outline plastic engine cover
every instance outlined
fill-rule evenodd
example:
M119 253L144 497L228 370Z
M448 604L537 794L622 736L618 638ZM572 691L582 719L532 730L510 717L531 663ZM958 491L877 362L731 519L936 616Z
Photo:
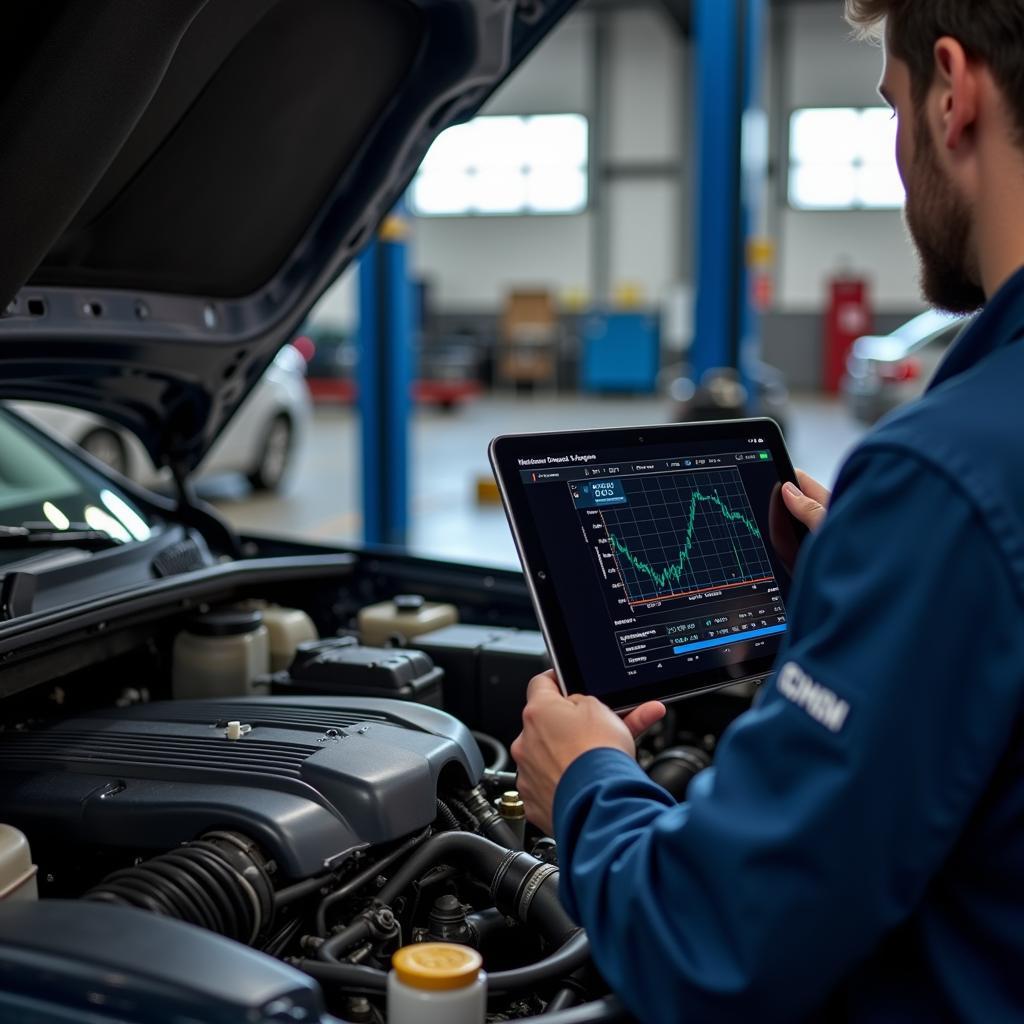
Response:
M236 830L255 840L289 878L308 877L357 848L392 841L429 824L435 818L438 781L442 770L451 771L459 785L478 783L484 769L479 749L466 727L443 711L399 701L364 698L291 697L165 702L71 718L35 731L0 733L0 819L24 830L34 844L83 844L139 850L164 850L216 828ZM229 723L241 723L239 738Z
M271 958L198 928L130 908L54 900L39 902L8 902L0 904L0 1020L94 1024L131 1021L149 1024L183 1024L188 1021L221 1024L318 1024L326 1019L319 987L307 976Z

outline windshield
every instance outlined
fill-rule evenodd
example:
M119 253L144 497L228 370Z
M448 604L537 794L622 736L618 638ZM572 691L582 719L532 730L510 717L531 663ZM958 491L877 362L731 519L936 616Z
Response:
M0 528L26 527L32 530L64 531L87 530L103 534L120 543L145 540L152 533L152 524L138 506L112 483L6 410L0 408Z

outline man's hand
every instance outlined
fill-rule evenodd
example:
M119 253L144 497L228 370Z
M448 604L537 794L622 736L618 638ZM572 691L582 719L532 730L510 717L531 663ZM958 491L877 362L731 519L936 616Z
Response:
M790 513L811 532L818 530L824 521L831 496L826 488L803 471L797 470L798 487L788 483L782 488L783 501Z
M621 718L595 698L578 695L562 696L552 671L531 679L528 691L528 702L523 714L523 731L510 748L518 769L518 789L526 806L527 818L548 835L552 833L552 807L556 788L564 772L577 757L591 749L610 748L622 750L631 757L636 756L635 740L665 715L666 707L657 701L645 704Z

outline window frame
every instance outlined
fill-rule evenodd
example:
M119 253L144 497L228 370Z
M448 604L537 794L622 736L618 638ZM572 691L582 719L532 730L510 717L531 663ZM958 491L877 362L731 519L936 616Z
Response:
M783 151L784 174L780 183L783 202L786 209L798 214L886 214L899 213L903 210L905 199L897 204L886 204L866 203L859 198L849 204L837 205L802 205L794 201L793 188L793 177L798 168L808 165L793 158L793 128L796 115L805 111L855 111L858 115L870 111L884 111L889 116L894 116L889 107L880 102L868 105L839 104L808 106L804 105L791 107L786 118ZM855 161L851 166L858 169L868 163L861 158L859 162ZM895 166L895 150L892 159Z
M585 129L585 140L583 161L577 168L582 174L585 185L584 205L570 209L539 210L521 207L512 211L466 209L455 212L424 212L418 208L415 199L415 186L421 175L422 166L418 168L406 192L405 205L411 215L420 220L431 222L458 221L476 221L489 219L578 217L588 213L592 208L594 193L592 170L592 117L583 111L568 110L554 111L547 110L533 112L481 114L464 123L471 124L481 118L505 118L528 121L534 118L563 117L581 118Z

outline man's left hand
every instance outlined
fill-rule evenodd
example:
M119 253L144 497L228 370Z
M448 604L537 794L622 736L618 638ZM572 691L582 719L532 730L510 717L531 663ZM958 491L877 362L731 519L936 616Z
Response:
M575 694L565 698L559 689L553 671L532 678L528 691L528 701L523 713L523 731L510 748L518 769L518 789L525 804L528 819L548 835L552 834L552 807L556 788L564 772L577 757L591 749L610 748L622 750L631 757L636 757L635 740L665 715L666 707L658 702L643 704L622 719L596 698Z

